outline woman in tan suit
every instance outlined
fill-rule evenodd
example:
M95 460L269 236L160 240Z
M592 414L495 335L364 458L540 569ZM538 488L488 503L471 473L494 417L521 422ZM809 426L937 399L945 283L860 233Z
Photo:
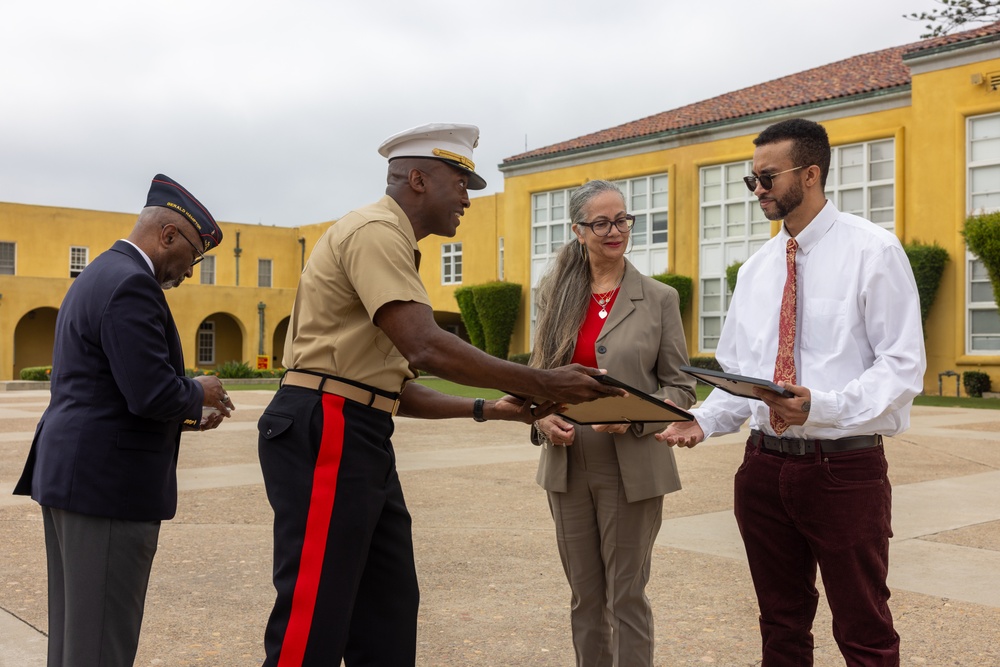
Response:
M652 437L666 425L577 426L555 414L533 424L532 441L543 446L537 480L546 490L555 524L559 553L572 591L571 622L578 667L640 667L653 665L653 623L651 606L643 591L649 578L653 544L661 523L663 496L680 488L673 452ZM634 218L626 212L623 194L608 181L590 181L575 191L569 203L575 240L564 246L537 290L538 319L531 365L548 369L572 362L605 369L613 377L685 409L695 402L694 381L678 369L688 361L676 290L639 273L625 258Z

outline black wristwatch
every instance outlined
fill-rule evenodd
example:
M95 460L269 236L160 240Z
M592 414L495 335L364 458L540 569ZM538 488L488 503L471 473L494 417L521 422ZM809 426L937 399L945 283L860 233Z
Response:
M481 398L477 398L474 400L473 411L473 417L474 421L479 422L486 422L487 420L484 416L483 411L484 409L485 399Z

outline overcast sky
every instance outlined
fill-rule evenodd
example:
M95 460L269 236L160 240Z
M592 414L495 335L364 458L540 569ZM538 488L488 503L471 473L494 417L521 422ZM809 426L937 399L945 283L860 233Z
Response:
M152 177L161 171L189 188L220 220L290 226L326 221L378 198L384 191L385 163L375 150L385 137L424 122L470 122L482 128L475 160L492 193L504 189L497 165L506 157L856 55L918 40L924 25L901 16L938 7L933 0L638 0L622 2L519 0L324 0L183 0L167 3L95 0L9 0L0 11L0 201L138 213Z

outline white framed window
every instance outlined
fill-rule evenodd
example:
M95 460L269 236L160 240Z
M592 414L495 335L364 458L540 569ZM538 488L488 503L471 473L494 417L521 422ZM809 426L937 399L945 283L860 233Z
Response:
M271 259L258 259L258 287L272 287L272 271L273 267Z
M742 178L752 173L752 161L742 161L701 168L700 174L699 196L700 202L700 250L698 286L699 338L699 350L704 352L716 350L731 296L726 279L726 268L735 263L744 261L771 237L771 223L763 214L755 196L748 190Z
M1000 210L1000 113L982 116L970 117L967 122L967 208L970 213L980 213ZM1000 318L995 297L984 265L973 253L966 251L966 355L1000 355Z
M200 269L200 283L204 285L214 285L216 280L216 257L213 255L206 255L203 260L199 263Z
M441 245L441 268L442 284L462 284L462 242L448 243Z
M215 364L215 330L214 321L207 320L202 322L198 330L197 349L197 363L200 365L211 365Z
M631 251L628 256L629 260L642 274L653 275L666 272L668 268L668 175L664 173L618 181L614 182L625 194L626 210L635 216L635 223L631 233Z
M895 141L889 139L832 147L831 162L826 188L827 197L842 211L854 214L869 220L889 230L894 230L895 215L894 198L895 154Z
M70 247L69 267L70 277L74 278L78 276L88 264L89 250L87 247L75 246Z
M16 242L0 242L0 275L15 275L16 269Z
M532 194L530 305L530 325L532 337L537 316L537 309L535 303L535 291L550 262L565 243L569 241L572 234L569 213L569 200L572 191L567 189Z

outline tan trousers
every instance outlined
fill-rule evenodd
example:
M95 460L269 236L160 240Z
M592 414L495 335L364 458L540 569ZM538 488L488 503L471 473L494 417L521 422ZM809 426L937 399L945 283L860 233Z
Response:
M584 444L579 437L569 450L567 493L548 493L550 507L555 523L559 553L572 592L571 605L572 632L578 667L652 667L654 642L652 609L644 590L649 578L652 548L662 520L663 496L631 503L626 500L614 447L606 441Z

